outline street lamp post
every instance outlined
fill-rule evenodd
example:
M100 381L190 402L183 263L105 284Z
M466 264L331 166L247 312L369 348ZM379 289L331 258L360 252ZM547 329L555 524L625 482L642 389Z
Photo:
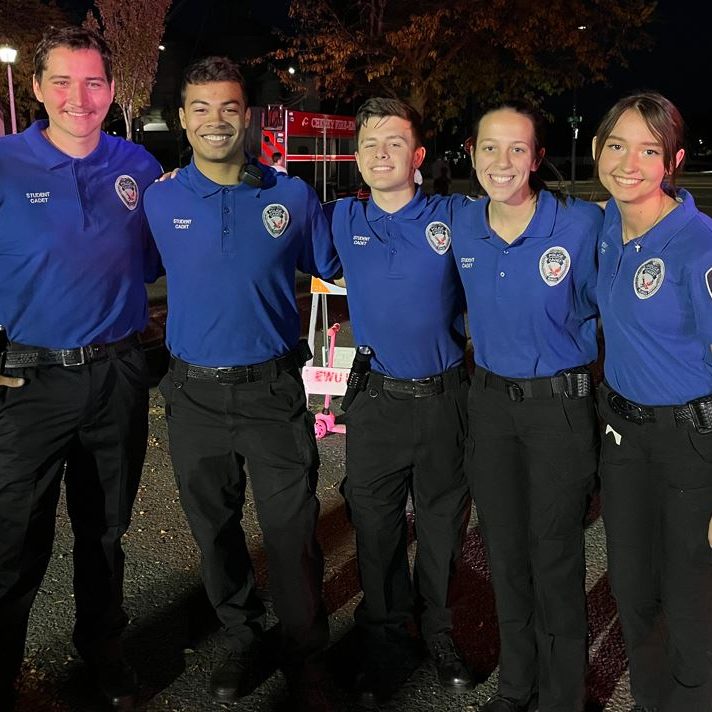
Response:
M18 51L7 46L4 46L0 48L0 62L7 63L8 87L12 134L17 134L17 129L15 107L12 71L12 64L15 62Z
M576 90L574 87L573 94L573 101L572 114L567 118L572 130L571 149L571 168L570 191L571 195L575 195L576 183L576 148L579 126L582 121L582 116L578 115L576 104Z
M577 107L576 84L573 85L573 99L572 114L568 118L568 123L570 124L572 132L571 145L571 170L570 189L571 195L575 195L576 183L576 146L578 137L579 127L582 121L582 116L577 113ZM582 32L588 30L587 26L582 24L577 26L577 31Z

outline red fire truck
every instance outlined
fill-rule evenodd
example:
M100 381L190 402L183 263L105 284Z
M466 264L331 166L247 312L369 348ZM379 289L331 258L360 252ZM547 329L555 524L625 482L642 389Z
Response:
M268 165L272 165L272 155L279 151L284 157L286 166L290 175L297 175L313 185L323 200L330 200L345 194L355 193L359 187L359 179L354 157L355 143L355 118L350 116L306 112L287 109L280 105L271 105L262 110L260 160Z

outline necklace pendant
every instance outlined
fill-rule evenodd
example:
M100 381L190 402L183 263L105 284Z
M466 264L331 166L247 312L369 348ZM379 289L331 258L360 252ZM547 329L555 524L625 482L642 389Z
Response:
M636 253L640 252L641 248L641 245L637 243L635 245L635 249Z

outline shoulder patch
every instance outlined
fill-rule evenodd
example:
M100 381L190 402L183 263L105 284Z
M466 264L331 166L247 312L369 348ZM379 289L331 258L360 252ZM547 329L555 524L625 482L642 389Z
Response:
M115 182L115 189L117 194L124 205L130 210L135 210L138 204L139 196L139 189L135 179L128 175L119 175Z
M451 242L451 231L448 225L440 221L435 221L428 224L425 230L427 240L432 249L438 254L442 255L449 249Z
M560 246L555 246L547 249L541 256L539 262L539 269L540 275L547 286L555 286L561 282L567 275L571 265L571 260L570 255L564 247Z
M286 230L290 221L290 216L286 207L281 204L272 203L266 206L263 211L262 216L263 223L269 234L274 238L280 237Z
M658 292L663 283L665 274L665 266L663 260L659 258L653 258L647 260L639 266L635 273L633 282L634 292L639 299L648 299ZM708 281L708 290L709 288L709 279Z
M712 298L712 268L711 268L706 271L705 276L705 281L708 292L711 298Z

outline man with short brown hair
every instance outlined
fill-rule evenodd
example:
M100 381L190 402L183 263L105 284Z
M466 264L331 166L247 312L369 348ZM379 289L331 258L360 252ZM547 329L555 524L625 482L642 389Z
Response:
M127 529L143 463L147 436L148 381L145 358L136 338L148 320L145 281L155 279L160 265L142 210L142 192L160 173L160 165L142 148L103 133L100 128L114 97L110 52L101 37L86 29L51 29L37 48L33 86L37 99L44 105L50 120L36 122L22 133L0 139L0 322L5 328L0 382L0 709L12 709L15 696L14 684L22 664L29 613L51 557L57 502L63 477L74 536L74 589L76 612L73 640L105 697L114 705L129 710L135 699L137 678L122 656L120 635L128 619L122 608L124 560L120 539Z

